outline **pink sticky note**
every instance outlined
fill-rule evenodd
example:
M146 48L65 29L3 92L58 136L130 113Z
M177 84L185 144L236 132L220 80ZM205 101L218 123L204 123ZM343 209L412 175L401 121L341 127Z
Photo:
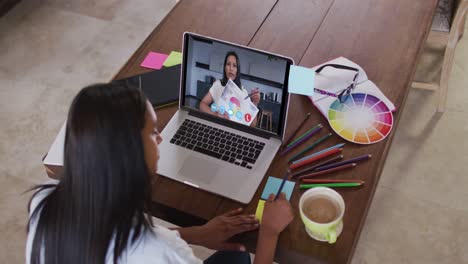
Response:
M141 64L142 68L143 67L154 69L161 69L164 62L168 56L168 55L160 53L153 52L149 52L148 54Z

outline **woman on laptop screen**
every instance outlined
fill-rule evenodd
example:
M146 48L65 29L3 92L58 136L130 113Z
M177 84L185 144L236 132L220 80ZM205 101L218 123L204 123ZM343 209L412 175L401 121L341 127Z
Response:
M255 127L257 123L257 119L256 115L258 112L257 106L260 101L260 92L258 88L254 89L249 95L248 91L241 85L240 72L240 64L238 56L234 51L231 51L226 54L224 61L223 79L215 81L210 89L202 99L199 107L201 111L230 120L240 122ZM247 109L247 111L242 111L242 108Z
M241 208L220 215L200 226L169 229L154 223L149 210L151 200L152 184L156 184L157 163L160 155L158 147L162 140L157 128L157 117L151 105L138 88L132 88L122 81L108 84L95 84L82 89L74 99L68 114L65 139L63 172L60 176L60 180L37 186L29 204L30 214L26 250L26 263L202 263L193 253L188 243L204 246L218 251L203 263L251 263L243 245L225 242L232 236L259 228L259 232L255 263L272 263L276 245L279 234L293 219L291 208L283 193L276 201L272 195L265 206L261 227L253 215L242 214Z

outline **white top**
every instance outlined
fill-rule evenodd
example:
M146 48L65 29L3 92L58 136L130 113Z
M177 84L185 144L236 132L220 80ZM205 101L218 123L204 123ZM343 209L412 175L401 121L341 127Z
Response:
M209 91L213 99L216 98L220 98L222 93L223 93L225 87L222 85L220 80L216 80L213 84ZM242 91L244 97L248 96L249 95L247 90L246 89L242 87L241 89L241 93Z
M161 226L157 226L153 228L154 234L147 232L141 235L139 239L125 250L121 255L118 263L175 263L190 264L195 263L199 264L203 262L194 255L192 250L189 246L180 236L178 231L170 230ZM30 257L33 240L35 234L37 223L37 219L33 219L31 222L30 230L27 237L26 250L26 263L30 264ZM54 189L50 188L43 191L37 194L31 203L30 213L32 213L42 199L43 199ZM111 241L106 258L106 264L113 264L113 249L114 241Z

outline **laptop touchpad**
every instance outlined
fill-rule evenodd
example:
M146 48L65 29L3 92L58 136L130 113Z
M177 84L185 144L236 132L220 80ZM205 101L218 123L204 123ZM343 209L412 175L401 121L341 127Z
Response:
M197 182L201 182L207 184L211 182L213 178L218 172L219 168L218 164L209 160L199 158L195 156L189 156L184 162L181 168L178 173L179 175L187 178L192 180L196 184Z

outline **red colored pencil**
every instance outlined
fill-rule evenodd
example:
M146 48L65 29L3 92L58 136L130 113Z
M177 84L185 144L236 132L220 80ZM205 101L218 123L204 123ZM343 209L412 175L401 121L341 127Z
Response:
M314 162L327 157L333 155L342 151L344 149L342 148L335 148L318 155L305 160L294 164L290 165L290 169L292 170Z
M305 174L303 173L314 171L315 169L316 168L330 164L338 160L340 160L345 156L343 155L339 155L321 162L313 166L299 171L292 174L291 173L291 178L294 178L300 175L301 174Z
M352 164L348 164L340 166L326 170L324 170L313 173L308 174L298 177L299 180L301 180L305 178L308 178L318 176L329 173L341 170L351 168L353 168L358 164L354 163L350 163Z
M363 184L364 182L365 181L359 180L353 180L335 179L302 179L302 182L305 183L358 183Z

